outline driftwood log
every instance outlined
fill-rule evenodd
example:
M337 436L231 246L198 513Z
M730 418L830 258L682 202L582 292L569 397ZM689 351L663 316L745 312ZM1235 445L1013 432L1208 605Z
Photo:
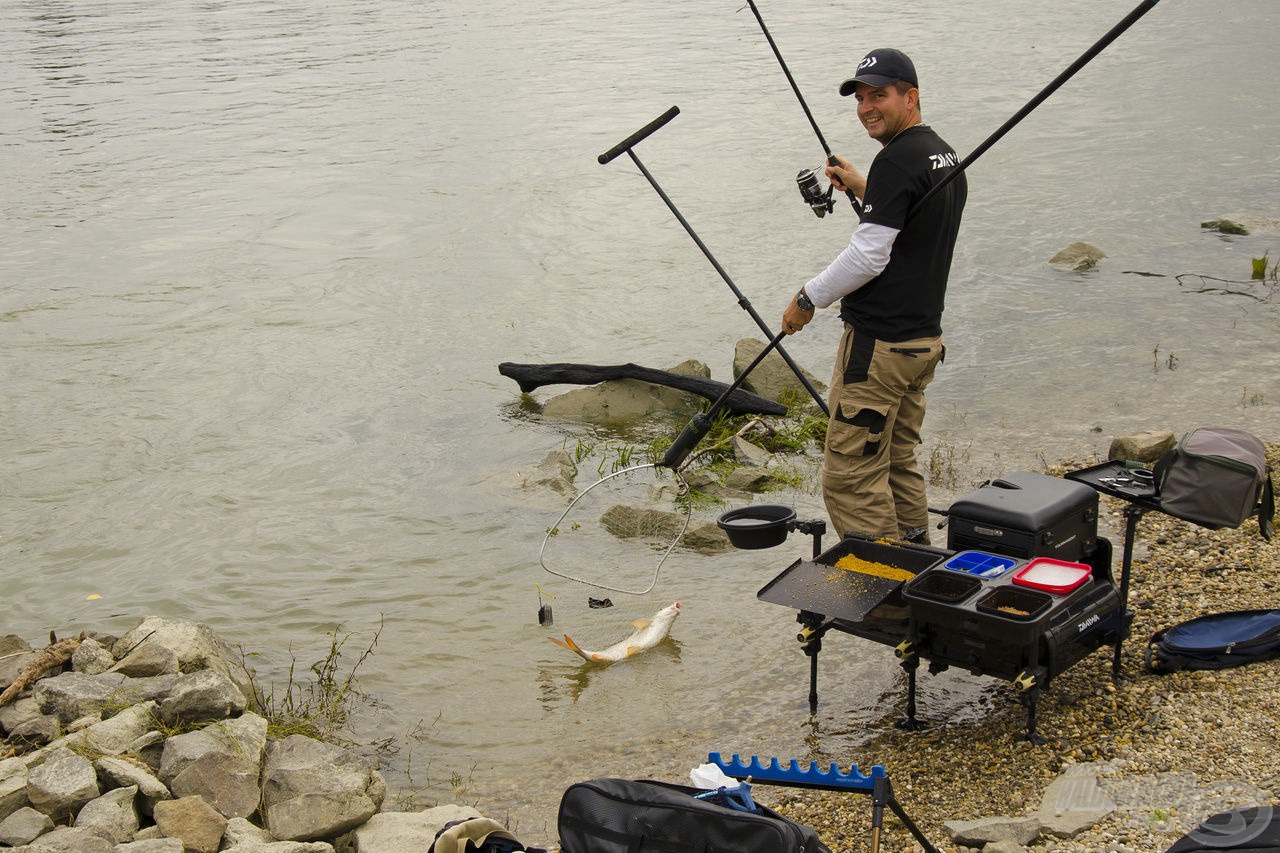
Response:
M515 380L524 394L544 385L563 384L591 385L610 380L632 379L670 387L696 394L713 401L717 399L729 388L727 384L706 378L672 373L668 371L644 367L631 363L607 366L569 363L533 364L517 364L508 362L499 364L499 373ZM782 404L738 388L726 398L723 405L733 415L751 414L786 415L787 409Z
M20 694L33 685L38 678L46 671L62 664L69 660L84 638L84 633L79 638L56 641L44 649L20 671L13 682L0 696L0 708L15 700Z

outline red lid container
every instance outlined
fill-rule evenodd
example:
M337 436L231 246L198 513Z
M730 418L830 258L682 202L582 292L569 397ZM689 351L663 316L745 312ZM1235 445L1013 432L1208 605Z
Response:
M1087 581L1092 571L1091 567L1085 564L1063 561L1051 558L1041 557L1035 559L1013 574L1012 580L1015 584L1056 594L1066 594L1076 589Z

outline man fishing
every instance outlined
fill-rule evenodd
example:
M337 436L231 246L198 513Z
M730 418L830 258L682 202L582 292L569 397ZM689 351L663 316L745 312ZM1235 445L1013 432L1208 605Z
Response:
M824 500L836 532L900 538L925 544L929 542L925 483L915 461L925 409L924 391L945 354L941 326L947 280L967 192L964 175L960 175L917 210L917 202L959 165L957 153L922 121L917 75L912 61L900 50L876 49L864 56L853 77L840 84L840 95L856 97L858 117L870 136L882 144L865 178L842 157L825 171L839 191L851 190L864 203L859 224L846 247L827 268L802 286L783 313L783 331L793 335L810 322L816 308L825 308L839 300L844 330L838 349L829 400L831 415L826 436L823 475Z

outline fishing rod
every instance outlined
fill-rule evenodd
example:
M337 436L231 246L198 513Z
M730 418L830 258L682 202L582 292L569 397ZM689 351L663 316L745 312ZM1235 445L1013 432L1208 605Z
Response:
M624 152L627 154L738 299L738 303L752 318L767 337L773 339L775 335L710 251L634 152L633 147L676 117L680 111L677 106L673 106L664 113L598 157L599 164L607 164ZM777 351L821 409L829 417L830 413L824 400L784 348L775 341Z
M915 204L907 214L908 218L961 174L976 160L1082 68L1155 6L1160 0L1142 0L1133 10L1028 102L1014 115L978 146Z
M824 151L829 165L838 166L840 162L829 146L778 48L757 7L754 0L746 0L782 69L787 80ZM821 193L817 183L817 178L811 170L805 169L796 178L802 196L820 218L827 212L831 212L833 205L830 199L833 186L829 186L825 194ZM862 205L851 190L846 189L845 193L859 218L862 213Z

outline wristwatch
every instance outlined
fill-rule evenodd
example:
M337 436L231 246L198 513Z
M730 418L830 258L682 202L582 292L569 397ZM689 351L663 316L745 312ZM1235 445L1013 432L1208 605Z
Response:
M808 312L812 312L816 309L813 303L807 296L803 287L798 292L796 296L796 305L803 311Z

